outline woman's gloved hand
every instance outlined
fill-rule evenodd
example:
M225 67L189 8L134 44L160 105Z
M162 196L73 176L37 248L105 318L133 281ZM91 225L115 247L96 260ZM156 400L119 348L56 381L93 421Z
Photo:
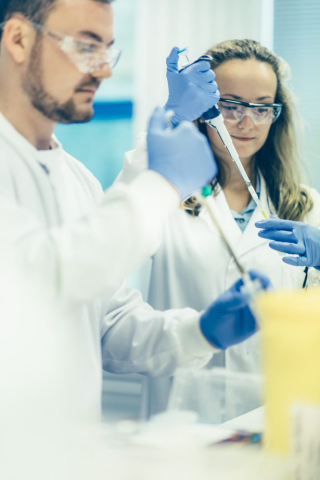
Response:
M161 174L175 186L180 193L181 202L198 190L209 184L213 178L217 175L218 169L212 150L210 148L207 140L191 122L184 122L174 129L170 129L167 123L165 110L162 108L157 108L154 112L150 120L147 140L147 144L149 163L149 169L153 170Z
M174 47L169 55L167 59L167 77L169 92L169 97L165 109L172 110L176 113L171 120L173 125L176 125L183 121L194 121L219 101L220 95L215 79L215 73L211 70L209 61L201 61L194 63L180 71L178 67L179 56L177 52L179 51L179 47Z
M267 220L260 221L255 224L257 228L263 229L257 234L263 238L272 240L269 245L273 249L291 255L299 255L298 257L290 256L283 257L283 261L289 265L309 267L320 267L320 231L315 227L302 222L291 221L287 220L282 220L274 215Z
M250 306L250 297L246 294L241 292L241 288L244 280L240 279L228 290L219 297L207 310L200 319L200 327L204 336L214 346L223 350L231 346L239 343L245 340L255 333L258 329L258 325L254 314ZM249 273L252 280L259 279L262 289L266 290L271 288L271 281L264 275L257 271L251 270Z

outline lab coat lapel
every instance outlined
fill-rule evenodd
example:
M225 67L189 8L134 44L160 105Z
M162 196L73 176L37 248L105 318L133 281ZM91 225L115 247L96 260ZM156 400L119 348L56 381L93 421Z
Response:
M256 207L247 226L242 235L236 248L236 253L240 256L252 250L257 247L262 245L268 242L268 239L263 239L258 236L259 229L255 228L255 223L260 220L264 220L263 215L260 210ZM261 180L261 184L260 199L262 206L268 215L269 217L271 213L268 204L267 193L266 186L264 178L260 175ZM274 211L274 207L270 204L271 209Z
M223 231L231 245L235 250L240 240L242 233L240 229L234 219L226 199L225 195L221 189L218 194L214 199L217 207L216 215L218 220L222 227ZM208 212L204 211L201 215L208 225L208 228L216 233L220 237L221 237L218 231L214 225Z
M269 241L258 236L259 231L255 226L256 222L264 219L263 215L258 208L255 209L249 222L249 223L243 233L234 218L222 189L219 193L215 198L219 217L218 217L224 232L237 255L240 256L250 251L255 248L268 242ZM261 182L260 199L262 206L268 215L269 217L275 210L270 200L268 205L266 185L265 181L262 175L260 173ZM207 223L210 230L214 231L219 237L220 235L207 212L203 212L201 215Z
M14 180L16 193L18 202L29 206L31 210L37 210L40 203L42 207L42 212L37 211L37 213L41 215L43 221L49 227L61 225L62 221L61 214L52 194L52 186L48 176L33 157L29 151L22 153L16 149L17 156L12 156L11 163L11 167L14 171L12 177ZM20 185L24 185L23 192L23 196L28 189L29 195L27 199L21 199ZM21 168L21 161L31 176L28 177L25 174L26 170ZM30 181L31 183L29 190L28 188ZM38 197L40 197L40 202L39 204Z
M33 211L41 215L44 222L49 226L57 226L61 224L62 220L62 216L52 191L53 187L49 177L44 171L38 163L32 152L32 148L27 140L14 129L14 127L0 114L0 134L16 153L10 159L10 167L12 170L12 178L15 188L17 201L25 206L29 207ZM38 210L41 203L42 211ZM26 197L25 191L29 192Z

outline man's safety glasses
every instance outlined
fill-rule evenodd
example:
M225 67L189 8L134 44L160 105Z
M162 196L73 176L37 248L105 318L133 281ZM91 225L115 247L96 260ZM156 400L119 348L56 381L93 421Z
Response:
M221 98L218 105L222 115L226 121L230 121L241 122L245 116L250 116L252 119L254 124L272 124L279 118L282 108L282 104L272 103L251 103L228 99Z
M60 50L64 52L78 69L82 74L91 74L101 69L107 63L113 70L116 65L121 55L121 51L112 45L107 47L101 42L89 39L78 39L70 35L66 35L60 32L54 31L44 26L34 22L28 22L39 32L47 36L55 41L60 49ZM0 29L4 28L6 22L0 23Z

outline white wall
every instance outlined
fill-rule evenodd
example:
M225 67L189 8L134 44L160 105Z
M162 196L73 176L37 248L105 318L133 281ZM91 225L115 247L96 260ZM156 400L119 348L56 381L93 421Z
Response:
M320 190L320 117L319 113L320 95L319 85L320 81L320 2L312 0L275 0L274 45L275 52L281 56L290 64L292 72L291 85L298 99L298 108L305 122L305 132L299 132L299 141L304 140L303 150L305 163L307 167L308 180L311 180L313 186Z
M136 23L137 5L137 0L116 0L113 4L115 19L115 46L122 50L121 58L115 69L113 77L104 82L101 86L96 97L96 101L115 101L132 100L133 92L134 51L134 44Z
M168 54L174 45L191 47L191 58L195 59L206 51L209 47L218 42L233 38L252 38L262 42L268 47L272 47L273 12L273 0L131 0L136 2L135 66L134 67L136 108L135 112L136 132L146 129L147 120L154 106L165 103L167 98L166 69L165 61Z

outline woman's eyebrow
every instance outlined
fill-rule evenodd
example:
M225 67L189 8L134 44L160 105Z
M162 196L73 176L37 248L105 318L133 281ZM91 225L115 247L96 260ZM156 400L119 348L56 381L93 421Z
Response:
M258 101L264 100L270 98L273 100L274 97L270 95L268 95L261 97L257 98Z
M240 100L238 101L242 100L242 97L237 96L237 95L226 93L220 95L223 96L221 97L228 96L232 97L236 100Z
M233 94L225 93L221 95L222 97L227 96L233 97L235 100L239 100L239 101L243 100L243 97L238 96ZM265 95L267 96L260 97L256 99L257 102L265 100L270 98L273 102L273 99L274 97L270 95Z

